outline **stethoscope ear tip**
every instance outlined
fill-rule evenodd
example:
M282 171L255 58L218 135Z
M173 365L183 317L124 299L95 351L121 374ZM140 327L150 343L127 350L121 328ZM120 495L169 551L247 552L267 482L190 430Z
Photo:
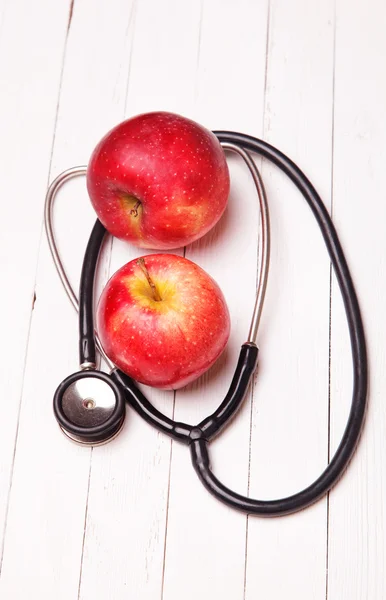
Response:
M108 374L95 370L84 370L75 373L66 378L58 387L55 393L53 404L55 416L62 431L69 439L81 445L94 446L105 444L115 438L122 429L125 418L125 399L120 389Z

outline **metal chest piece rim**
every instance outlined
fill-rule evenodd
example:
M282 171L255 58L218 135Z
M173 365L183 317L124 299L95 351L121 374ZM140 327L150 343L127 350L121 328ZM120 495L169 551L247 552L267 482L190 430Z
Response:
M109 375L101 371L95 370L83 370L74 373L61 382L55 393L53 405L55 416L62 431L70 440L84 446L97 446L107 443L116 437L122 429L125 419L125 398L119 387Z

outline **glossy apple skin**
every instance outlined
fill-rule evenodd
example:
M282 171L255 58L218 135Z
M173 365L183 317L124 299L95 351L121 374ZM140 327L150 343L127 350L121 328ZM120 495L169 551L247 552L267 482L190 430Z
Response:
M222 352L228 340L230 331L230 319L225 299L218 285L207 273L193 262L175 255L156 254L143 257L149 274L161 296L161 301L154 300L146 277L136 260L129 262L113 275L102 292L97 309L97 328L102 345L107 355L120 369L139 382L162 389L178 389L193 381L210 368Z
M124 122L113 129L102 139L93 152L87 170L87 185L90 198L99 219L111 234L143 248L170 249L184 246L200 238L216 224L225 210L229 193L229 173L224 152L215 135L200 125L179 115L163 112L141 114Z

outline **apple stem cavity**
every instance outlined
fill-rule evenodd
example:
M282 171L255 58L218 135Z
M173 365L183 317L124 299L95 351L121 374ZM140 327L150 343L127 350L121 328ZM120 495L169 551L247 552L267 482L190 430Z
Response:
M142 203L138 200L130 211L130 215L134 216L132 217L137 217L138 215L138 209L141 204Z
M145 262L144 258L140 257L136 262L143 272L148 282L152 292L153 298L156 301L162 301L162 299L158 291L156 286L151 278L147 268Z

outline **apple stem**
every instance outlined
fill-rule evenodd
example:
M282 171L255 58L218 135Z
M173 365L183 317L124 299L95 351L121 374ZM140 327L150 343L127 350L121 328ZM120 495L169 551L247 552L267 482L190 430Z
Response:
M146 278L152 291L154 301L161 301L162 299L158 291L156 286L151 278L147 268L145 262L144 258L141 257L136 261L145 275Z
M137 217L138 215L138 209L141 204L142 203L138 200L130 211L130 215L134 215L132 216Z

